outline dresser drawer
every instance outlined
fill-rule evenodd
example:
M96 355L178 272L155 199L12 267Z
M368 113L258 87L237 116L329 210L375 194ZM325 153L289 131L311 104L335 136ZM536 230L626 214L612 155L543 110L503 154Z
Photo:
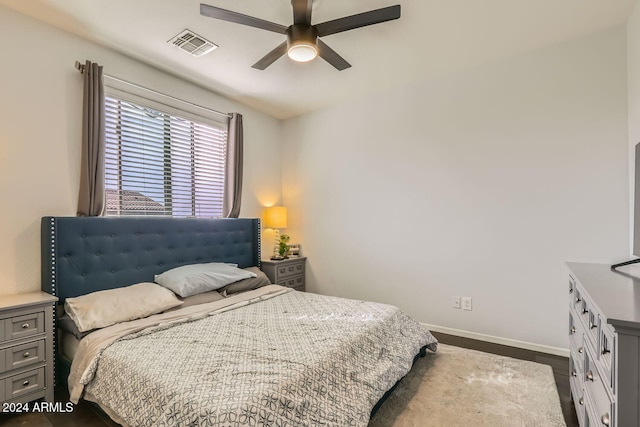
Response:
M6 391L5 399L8 400L14 399L19 397L45 388L44 375L45 367L12 376L5 379L5 393Z
M44 311L41 311L4 319L5 341L23 338L43 333L45 329L44 320L45 318Z
M570 372L573 377L573 371L575 370L581 378L584 372L584 368L585 348L582 339L576 347L571 341L570 344L570 357L571 367Z
M577 349L581 348L583 345L583 340L584 328L581 321L577 319L575 314L574 314L573 310L569 310L569 335L570 345Z
M587 393L584 398L584 410L585 419L584 423L580 423L581 426L590 427L612 427L616 425L613 416L614 407L612 403L609 408L605 409L598 407Z
M587 324L586 335L594 348L597 348L598 338L598 327L600 320L599 315L591 304L587 301L587 306L589 311L586 316Z
M614 394L615 392L614 372L615 350L615 333L610 329L606 323L601 322L599 332L599 337L598 341L599 343L598 350L599 354L598 357L600 364L604 371L603 375L607 377L608 385Z
M5 368L4 373L12 370L24 368L45 361L45 340L43 339L38 341L19 345L6 349L5 350Z
M582 293L581 289L576 285L574 285L574 289L572 294L570 294L570 307L574 309L576 312L580 313L582 309L582 304L583 300Z
M569 385L571 389L571 393L578 418L578 424L584 426L585 409L584 396L584 373L582 369L584 358L584 353L578 353L574 346L570 346L569 363Z
M280 279L304 273L304 263L300 262L301 263L293 263L289 264L281 265L277 267L277 271L278 279Z
M575 303L576 289L576 280L570 273L569 278L569 305L570 307L574 307Z
M597 368L595 360L590 350L586 352L584 371L584 381L585 393L593 406L594 414L597 420L590 420L596 423L591 425L608 425L613 426L614 410L614 406L607 390L609 387L606 379L603 381ZM609 419L609 424L604 423Z
M4 340L5 342L5 334L4 319L0 319L0 342L1 344Z

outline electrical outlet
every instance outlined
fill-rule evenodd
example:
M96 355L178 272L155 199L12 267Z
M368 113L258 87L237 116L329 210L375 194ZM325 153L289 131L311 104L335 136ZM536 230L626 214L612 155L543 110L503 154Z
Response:
M464 310L471 311L472 309L472 298L470 297L463 297L462 300L462 307Z
M461 307L461 297L457 296L453 296L452 299L452 308L456 309L460 309Z

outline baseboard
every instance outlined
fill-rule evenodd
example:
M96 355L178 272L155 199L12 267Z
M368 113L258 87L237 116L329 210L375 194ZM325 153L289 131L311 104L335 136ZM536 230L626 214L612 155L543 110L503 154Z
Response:
M426 324L422 324L432 331L467 338L498 344L535 351L543 353L555 355L569 358L569 350L567 349L549 346L522 341L499 337L473 332L434 325Z

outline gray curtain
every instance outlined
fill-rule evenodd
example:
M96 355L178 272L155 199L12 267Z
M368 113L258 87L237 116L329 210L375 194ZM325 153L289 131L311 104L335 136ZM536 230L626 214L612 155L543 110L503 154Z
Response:
M77 216L101 216L105 208L105 187L104 166L105 144L105 123L103 73L102 67L87 60L83 68L84 84L83 108L81 172Z
M227 147L226 170L223 209L223 216L227 218L239 218L241 203L243 169L243 132L242 115L238 113L232 113L229 124Z

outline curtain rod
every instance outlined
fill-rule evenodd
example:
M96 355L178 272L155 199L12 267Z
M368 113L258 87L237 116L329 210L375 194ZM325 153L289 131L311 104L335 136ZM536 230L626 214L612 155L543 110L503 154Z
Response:
M232 114L218 111L187 101L153 90L139 85L116 77L106 74L102 74L106 77L119 82L159 95L166 97L170 99L184 103L188 105L202 109L212 113L228 117L232 117ZM84 71L85 65L79 62L80 61L75 61L75 67L82 75Z

